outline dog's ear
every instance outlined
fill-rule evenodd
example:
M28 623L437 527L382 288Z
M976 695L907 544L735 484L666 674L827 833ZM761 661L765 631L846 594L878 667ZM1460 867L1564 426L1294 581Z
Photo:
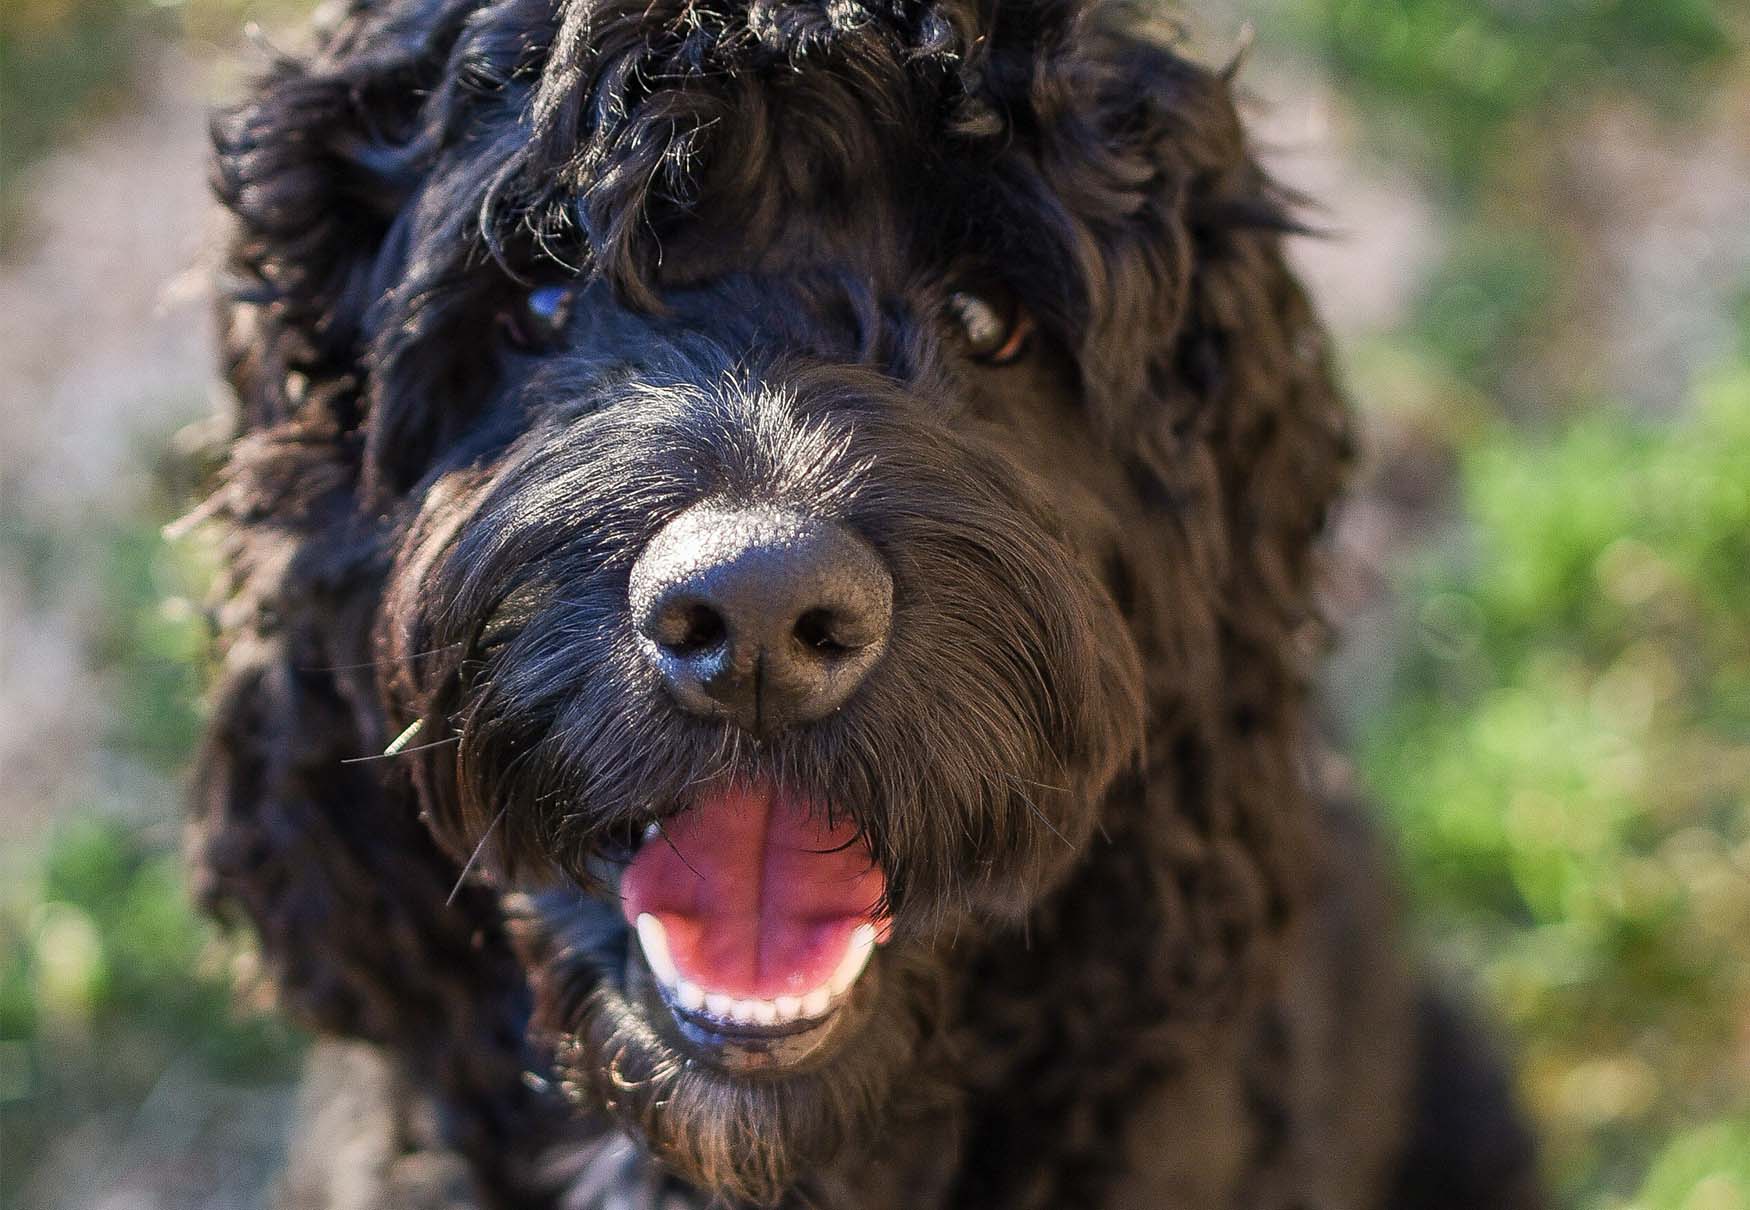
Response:
M1027 94L1039 129L1039 169L1072 217L1064 256L1083 293L1081 366L1090 415L1127 466L1140 503L1154 521L1128 540L1151 595L1135 623L1143 642L1158 641L1150 666L1171 669L1153 687L1149 794L1174 798L1167 811L1184 834L1173 895L1182 898L1181 920L1206 920L1208 936L1188 941L1185 953L1205 959L1227 947L1238 955L1282 920L1307 867L1303 716L1311 662L1322 637L1316 602L1320 534L1347 476L1353 446L1348 409L1333 381L1322 327L1283 258L1283 237L1296 230L1292 201L1252 159L1225 73L1207 70L1124 28L1088 27L1050 53ZM1197 963L1215 979L1221 964Z
M286 1007L314 1027L428 1055L434 1047L496 1055L485 1041L518 984L500 935L496 903L478 888L458 887L459 865L434 844L389 757L369 632L387 564L379 533L355 516L351 446L289 420L238 439L207 512L219 523L224 570L215 611L219 664L210 717L195 764L189 851L198 897L221 920L246 920L259 934L264 967Z
M313 661L310 636L301 625L257 625L231 635L193 787L192 860L196 895L221 921L247 920L259 937L262 969L282 1007L307 1028L377 1043L461 1102L495 1108L442 1123L446 1143L478 1156L487 1170L530 1140L506 1133L535 1095L521 1083L520 1021L522 976L509 951L495 897L475 886L457 886L457 866L437 849L406 792L380 781L378 766L358 759L358 676L341 676Z
M321 421L344 432L362 418L359 375L370 312L401 273L403 215L430 158L430 134L422 126L422 107L439 80L468 3L449 0L447 14L441 4L401 6L419 11L392 22L374 6L361 4L321 36L317 51L307 59L277 55L245 101L214 116L211 187L234 220L218 315L227 371L239 397L243 429L260 428L291 420Z
M236 433L221 483L198 516L219 522L225 571L216 612L220 666L209 728L196 765L191 843L197 890L216 914L246 917L260 935L265 965L286 1004L311 1025L420 1052L450 1046L465 1056L441 1070L467 1070L503 1050L485 1038L519 982L498 934L497 908L481 891L455 888L458 866L430 840L407 789L392 777L369 635L388 562L383 524L360 504L367 319L386 286L403 272L397 233L426 157L416 107L442 66L465 4L399 5L396 20L363 3L331 31L310 60L278 60L248 100L214 120L214 189L235 220L220 318L227 368L237 398Z
M1123 453L1137 457L1136 477L1163 510L1208 507L1225 521L1225 576L1248 612L1267 612L1284 632L1298 630L1312 615L1314 547L1353 457L1350 414L1333 381L1325 333L1283 257L1283 237L1301 231L1293 211L1298 200L1275 184L1251 156L1226 72L1202 68L1096 9L1063 26L1027 82L1026 106L1036 127L1039 170L1071 230L1058 240L1065 275L1081 284L1080 361L1092 418ZM1216 481L1194 464L1212 454Z

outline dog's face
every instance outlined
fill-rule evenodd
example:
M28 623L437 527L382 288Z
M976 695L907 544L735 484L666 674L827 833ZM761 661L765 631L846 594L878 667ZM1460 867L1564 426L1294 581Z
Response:
M1083 849L1103 790L1139 746L1140 658L1105 573L1136 510L1128 483L1106 483L1055 296L939 232L977 220L976 204L947 179L880 182L839 220L804 211L768 244L697 216L665 235L687 278L637 307L539 257L515 266L520 283L491 264L461 278L440 305L481 311L466 357L494 362L472 438L419 488L384 617L385 631L427 679L409 702L432 730L459 736L423 782L432 819L458 855L484 844L483 868L522 896L541 1025L558 1036L566 1074L629 1117L682 1170L742 1196L768 1197L806 1163L871 1130L893 1082L913 1068L953 978L954 946L991 921L1018 922ZM423 363L457 354L440 343L403 352ZM843 171L824 149L808 171ZM923 136L914 153L935 159L943 150Z
M543 1026L559 1035L566 1072L629 1116L683 1169L743 1195L763 1196L868 1121L915 1059L952 974L954 935L969 942L982 921L1018 921L1085 845L1101 792L1136 749L1142 712L1138 655L1099 563L1118 546L1124 504L1087 485L1094 437L1078 419L1072 360L992 266L948 266L921 251L895 262L739 270L763 250L729 246L724 274L659 294L661 314L626 307L606 289L565 280L510 290L489 337L501 366L482 421L485 447L430 481L406 537L383 624L414 651L448 652L417 710L460 742L423 780L433 819L458 855L484 843L487 869L522 893Z
M334 40L329 77L283 80L255 114L280 140L249 129L233 140L234 208L256 228L255 271L290 265L318 320L297 333L349 450L390 571L373 608L391 728L420 724L404 761L438 842L503 899L535 999L534 1026L577 1096L612 1109L681 1173L725 1195L767 1202L875 1123L955 1003L957 960L992 929L1017 926L1087 850L1114 780L1140 767L1148 711L1201 718L1215 710L1231 491L1229 443L1271 444L1215 410L1242 311L1278 301L1199 291L1197 259L1215 253L1255 269L1232 233L1278 221L1216 79L1065 7L1018 8L1000 30L977 5L698 7L500 0L363 16ZM353 210L287 251L296 208L250 180L250 154L322 160ZM1290 315L1257 357L1311 358ZM234 368L246 396L285 365Z

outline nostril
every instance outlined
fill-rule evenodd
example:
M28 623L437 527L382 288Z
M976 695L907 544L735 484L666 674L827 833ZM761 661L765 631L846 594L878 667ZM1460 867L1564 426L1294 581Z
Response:
M678 655L692 655L721 645L728 638L728 627L720 613L710 605L700 601L676 603L661 612L651 638L662 647Z
M798 641L806 648L826 655L835 655L847 653L858 645L848 641L843 632L841 621L833 611L823 608L807 610L796 621L793 632Z

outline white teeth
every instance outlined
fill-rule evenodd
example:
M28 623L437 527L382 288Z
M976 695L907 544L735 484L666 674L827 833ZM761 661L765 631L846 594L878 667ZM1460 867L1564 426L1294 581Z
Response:
M844 994L854 983L864 970L875 947L875 931L872 925L864 924L857 927L839 964L826 984L833 998Z
M654 977L665 987L673 989L678 981L678 975L670 953L665 928L659 919L647 912L637 918L636 925L638 936L648 965Z
M830 987L823 985L816 988L802 998L801 1016L807 1020L823 1015L829 1007L832 999Z
M802 996L786 995L770 1000L710 992L679 975L670 950L665 926L658 917L646 912L636 919L636 931L650 972L678 1006L689 1011L702 1011L719 1019L757 1025L771 1025L823 1017L862 975L876 946L875 928L868 924L857 926L838 964L828 979Z

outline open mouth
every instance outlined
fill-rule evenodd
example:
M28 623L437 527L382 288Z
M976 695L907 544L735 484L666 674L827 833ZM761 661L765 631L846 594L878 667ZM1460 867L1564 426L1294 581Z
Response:
M875 951L886 935L887 921L877 913L886 889L882 872L850 822L830 820L819 806L756 783L707 791L688 809L662 822L639 848L620 878L621 912L636 932L647 980L645 1009L690 1051L731 1071L790 1068L822 1053L833 1038L847 1033L872 993Z

